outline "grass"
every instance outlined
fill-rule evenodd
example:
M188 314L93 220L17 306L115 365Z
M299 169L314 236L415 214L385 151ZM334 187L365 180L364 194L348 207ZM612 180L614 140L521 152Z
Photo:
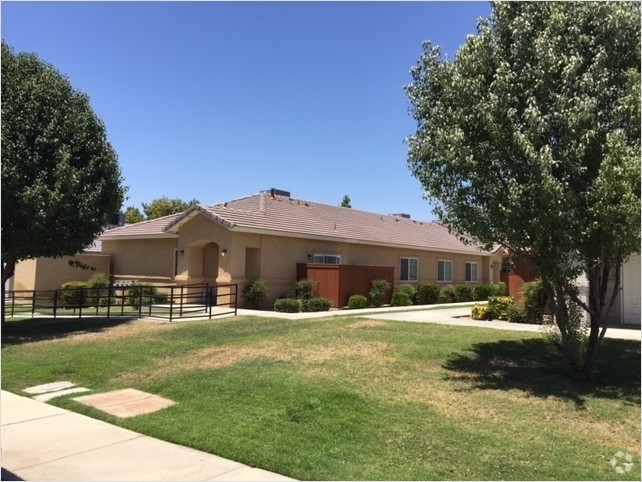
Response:
M157 324L119 320L76 320L47 325L11 324L3 329L2 388L17 393L27 386L68 379L95 392L131 387L168 397L179 404L156 413L128 419L117 419L66 398L54 399L51 403L146 434L299 479L312 480L640 480L640 342L605 339L595 382L580 385L562 376L562 364L553 349L537 334L436 325L377 321L347 316L320 320L290 320L243 317L177 324ZM618 475L608 462L619 449L634 455L633 471Z

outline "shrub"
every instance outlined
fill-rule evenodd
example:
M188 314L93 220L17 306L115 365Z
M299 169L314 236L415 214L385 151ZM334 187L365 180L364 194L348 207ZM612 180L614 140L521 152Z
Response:
M365 296L361 295L353 295L349 297L348 304L348 309L361 309L366 307L367 305L367 299Z
M382 305L385 298L386 293L391 288L390 284L387 280L381 279L376 279L371 281L371 288L369 294L372 306L378 307Z
M486 301L489 297L494 295L495 291L493 285L487 284L481 284L475 286L473 290L473 296L475 301Z
M514 304L513 298L506 296L494 296L489 298L488 303L488 308L490 312L493 319L507 320L507 311L509 307Z
M90 277L86 284L88 288L105 288L109 287L109 277L102 273L96 273Z
M522 288L522 302L525 313L526 323L537 324L542 324L546 313L547 300L545 292L542 285L541 280L535 280L524 284Z
M274 306L274 311L279 312L294 313L298 313L301 309L301 301L297 299L291 298L282 298L276 300Z
M156 287L148 285L138 285L136 286L131 286L127 291L128 304L132 306L137 306L141 305L145 306L157 303L167 303L167 295L163 293L158 293Z
M398 291L399 292L395 292L392 296L391 302L391 306L407 306L412 305L412 302L410 298L406 292Z
M302 311L313 312L329 311L331 307L331 302L329 299L321 297L318 297L307 300L301 302L302 307Z
M90 290L88 293L88 303L93 306L106 306L107 302L107 299L103 300L102 296L107 294L106 291L109 287L109 277L102 273L96 273L90 277L86 284Z
M311 299L313 296L313 292L316 287L317 282L313 280L309 279L303 279L298 281L295 285L295 298L305 300Z
M465 284L461 284L463 285L458 285L454 287L454 294L455 302L462 302L473 301L474 295L472 286Z
M397 289L398 292L402 292L407 294L411 303L411 304L415 302L416 289L414 285L408 284L402 284L404 285L400 285Z
M522 304L513 304L507 307L506 314L507 320L512 323L528 323L526 311Z
M433 304L437 303L439 301L440 289L439 285L431 284L421 284L417 286L415 297L416 304L420 305Z
M87 282L77 281L70 281L62 284L60 294L61 301L63 306L69 308L75 308L83 306L89 306L87 298L88 297L87 286Z
M439 303L451 303L455 302L455 295L454 286L450 285L445 286L441 287L439 297Z
M493 289L493 295L491 296L506 296L507 293L506 288L506 284L502 282L498 282L490 285Z
M492 313L489 311L488 306L475 304L472 308L471 313L471 317L475 320L492 320Z
M261 303L265 300L266 296L266 283L262 280L258 279L254 280L246 285L243 290L242 295L246 306L250 308L260 308Z

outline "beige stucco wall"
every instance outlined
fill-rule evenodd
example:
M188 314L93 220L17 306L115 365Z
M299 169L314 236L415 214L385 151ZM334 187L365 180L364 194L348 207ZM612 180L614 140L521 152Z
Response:
M102 240L102 253L111 256L111 272L115 280L137 280L141 282L164 284L173 282L174 255L177 244L177 238L161 238L157 239L140 239Z
M110 255L84 253L71 257L67 256L58 258L40 258L21 261L16 265L14 280L14 290L52 290L59 289L63 283L70 281L86 281L96 273L110 274ZM68 261L75 258L82 263L96 269L84 269L70 265Z

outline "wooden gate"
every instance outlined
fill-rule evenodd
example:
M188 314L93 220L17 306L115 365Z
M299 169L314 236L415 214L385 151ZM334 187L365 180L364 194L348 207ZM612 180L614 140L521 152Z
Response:
M384 298L384 303L389 303L394 287L394 267L326 264L297 263L297 280L306 279L311 279L317 282L315 295L329 299L332 307L339 308L347 306L349 297L356 294L368 297L372 280L377 279L384 279L390 283L391 288Z

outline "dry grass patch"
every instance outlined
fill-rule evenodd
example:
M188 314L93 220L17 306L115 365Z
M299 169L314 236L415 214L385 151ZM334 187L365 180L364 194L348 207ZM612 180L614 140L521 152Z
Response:
M147 381L181 373L221 368L245 361L249 361L264 358L285 362L295 362L302 365L311 365L322 364L331 360L336 360L352 358L373 358L390 349L390 343L375 341L352 342L348 340L340 340L335 343L323 345L298 345L281 341L261 342L251 345L229 345L208 347L177 355L167 356L157 361L156 366L142 373L136 372L123 373L118 379L122 382Z
M350 324L345 326L345 328L350 330L371 329L377 329L388 326L387 322L376 320L368 319L366 320L361 320Z

